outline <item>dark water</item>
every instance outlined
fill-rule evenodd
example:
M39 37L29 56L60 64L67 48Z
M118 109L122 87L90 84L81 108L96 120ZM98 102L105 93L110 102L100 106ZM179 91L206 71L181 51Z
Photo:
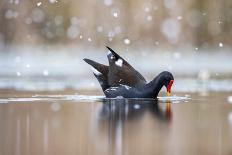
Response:
M12 93L1 93L0 116L0 155L65 155L82 155L86 154L107 155L111 154L122 155L132 154L135 155L148 154L193 155L202 154L217 155L232 154L232 106L230 98L231 93L210 93L206 96L201 96L197 94L189 94L185 97L160 98L160 101L150 100L127 100L123 99L105 100L100 97L71 95L63 95L68 93L63 92L58 95L40 94L32 92L23 94L10 91ZM185 93L177 93L176 96L186 96Z

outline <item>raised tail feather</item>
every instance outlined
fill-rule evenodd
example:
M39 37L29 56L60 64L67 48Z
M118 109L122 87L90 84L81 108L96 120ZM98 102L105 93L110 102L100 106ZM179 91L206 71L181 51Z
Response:
M109 70L108 66L98 63L92 60L88 59L84 58L86 59L83 59L84 61L90 65L96 70L97 70L97 74L96 71L92 71L94 72L94 76L96 77L99 82L101 86L103 91L107 89L108 87L109 89L108 78L108 74Z
M122 57L118 55L115 51L110 48L111 47L106 46L106 47L116 58L117 59L121 58Z

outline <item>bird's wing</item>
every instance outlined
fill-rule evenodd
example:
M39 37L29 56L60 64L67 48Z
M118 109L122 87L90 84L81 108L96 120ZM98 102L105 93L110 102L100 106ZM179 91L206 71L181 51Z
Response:
M134 87L140 84L142 84L146 83L146 81L144 77L137 71L125 60L114 51L111 48L107 47L109 50L109 52L107 56L108 57L109 65L108 80L108 84L111 86L119 86L120 84L127 85L131 87Z
M83 59L83 60L94 68L92 68L93 70L94 76L96 77L101 86L103 91L109 88L110 87L108 83L108 77L109 67L105 65L99 63L89 59L84 58L86 59Z

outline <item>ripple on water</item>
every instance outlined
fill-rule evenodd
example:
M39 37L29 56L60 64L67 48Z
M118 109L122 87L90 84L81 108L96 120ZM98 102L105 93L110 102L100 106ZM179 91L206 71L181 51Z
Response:
M155 100L153 99L147 99L135 98L131 99L119 98L106 98L103 96L98 96L80 95L34 95L34 96L26 98L17 98L19 97L11 98L0 99L0 103L19 102L26 102L45 101L73 101L90 102L95 102L105 100L147 100ZM179 96L171 96L169 97L158 97L158 99L160 102L164 102L169 101L173 103L179 103L182 101L186 101L190 99L189 97L183 96L185 97ZM55 103L53 103L51 108L55 111L59 111L60 107L60 105L58 105Z

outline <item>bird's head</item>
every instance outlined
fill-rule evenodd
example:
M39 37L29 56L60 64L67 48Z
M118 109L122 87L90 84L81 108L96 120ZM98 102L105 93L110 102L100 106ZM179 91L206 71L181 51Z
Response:
M162 75L162 82L165 87L166 87L167 91L167 95L170 96L171 92L171 89L174 82L174 78L172 74L170 72L166 71L165 71L161 73Z

